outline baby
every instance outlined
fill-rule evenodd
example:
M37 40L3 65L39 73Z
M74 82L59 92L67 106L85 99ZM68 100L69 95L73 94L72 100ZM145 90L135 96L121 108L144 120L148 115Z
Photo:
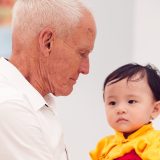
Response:
M152 125L152 120L158 116L160 112L160 76L159 71L150 65L143 66L138 64L131 64L133 63L122 66L111 73L105 80L103 90L103 95L105 106L106 116L109 124L115 131L115 135L108 136L99 141L95 150L91 151L90 154L92 160L160 160L160 131L155 130Z

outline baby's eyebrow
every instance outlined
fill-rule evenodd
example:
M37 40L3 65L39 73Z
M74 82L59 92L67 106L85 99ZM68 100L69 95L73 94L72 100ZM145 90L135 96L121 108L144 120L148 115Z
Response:
M136 98L140 96L136 94L129 94L126 96L131 97L135 97Z
M108 99L112 99L117 97L113 95L112 95L108 96L105 97Z

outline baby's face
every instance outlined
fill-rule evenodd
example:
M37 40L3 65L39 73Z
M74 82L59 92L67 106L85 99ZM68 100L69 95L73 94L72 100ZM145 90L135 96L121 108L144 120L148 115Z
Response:
M116 130L125 133L129 133L134 131L138 129L143 125L148 123L150 120L154 111L155 103L152 92L147 82L146 76L145 78L139 79L135 76L135 79L127 81L127 78L119 81L115 83L108 85L106 85L104 93L104 97L106 114L107 119L111 127Z

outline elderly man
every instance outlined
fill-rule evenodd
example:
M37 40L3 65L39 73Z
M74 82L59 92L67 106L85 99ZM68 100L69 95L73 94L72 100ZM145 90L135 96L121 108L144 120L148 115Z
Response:
M89 74L89 53L92 51L96 34L96 28L94 20L88 9L77 0L17 0L14 6L13 12L12 33L12 54L9 60L2 58L0 60L0 143L0 159L5 160L67 160L67 154L63 140L63 133L55 113L53 95L58 96L66 96L72 92L73 86L77 81L79 74Z

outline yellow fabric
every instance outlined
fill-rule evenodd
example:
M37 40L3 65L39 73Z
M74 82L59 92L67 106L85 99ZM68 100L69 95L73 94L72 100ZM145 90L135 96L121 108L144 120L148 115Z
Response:
M94 160L113 160L122 156L134 149L141 159L146 160L160 160L160 131L158 131L154 130L151 123L146 125L145 125L141 128L129 136L127 137L129 138L125 139L122 133L118 132L114 135L109 136L102 139L97 145L96 149L90 152L91 159Z

